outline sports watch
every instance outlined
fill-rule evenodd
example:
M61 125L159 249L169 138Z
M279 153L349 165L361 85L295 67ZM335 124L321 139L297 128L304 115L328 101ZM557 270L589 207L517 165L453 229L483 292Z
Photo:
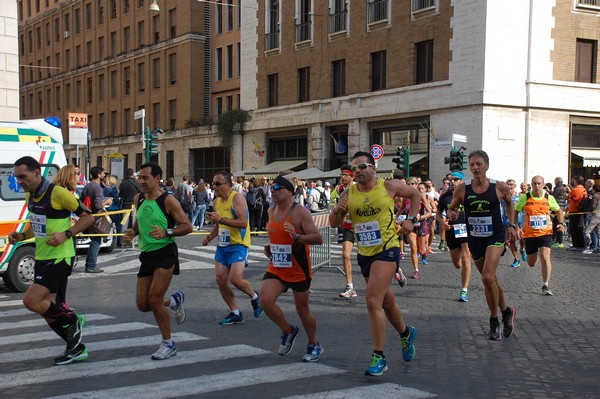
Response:
M64 232L67 238L67 239L72 238L73 234L74 233L70 230L67 230Z
M405 219L410 221L414 223L412 224L418 223L419 221L417 217L418 216L409 216Z
M171 238L172 236L173 238L174 234L173 229L169 228L167 230L166 228L166 233L167 237Z

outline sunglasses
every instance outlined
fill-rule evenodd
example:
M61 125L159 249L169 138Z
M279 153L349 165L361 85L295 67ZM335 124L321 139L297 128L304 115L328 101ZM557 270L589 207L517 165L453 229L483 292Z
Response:
M212 183L213 186L218 187L222 185L224 185L227 183L214 181Z
M357 169L361 170L365 170L368 167L370 167L374 165L370 163L358 163L360 164L351 166L351 170L354 171L358 170Z
M451 181L455 181L462 180L460 178L456 177L455 177L451 179L453 180Z
M285 187L281 185L277 184L272 184L270 188L275 191L278 191L282 189L285 189Z

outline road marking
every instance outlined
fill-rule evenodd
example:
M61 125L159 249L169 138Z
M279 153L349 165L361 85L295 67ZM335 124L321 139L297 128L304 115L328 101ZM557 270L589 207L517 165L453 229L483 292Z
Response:
M158 344L161 341L159 336L154 335L152 336L146 336L105 341L98 341L85 344L91 354L96 351L138 347ZM51 357L53 352L57 355L65 350L65 345L47 347L18 351L6 352L1 354L3 363L33 360L41 359ZM173 340L177 343L202 340L208 340L209 338L185 332L181 332L172 334Z
M11 317L29 315L34 315L35 313L22 306L21 308L5 311L1 311L0 314L0 318L7 317ZM21 304L22 305L22 301Z
M109 399L125 397L129 399L147 399L150 393L154 397L190 396L260 384L264 384L343 373L347 371L320 364L314 363L302 363L298 363L247 369L182 379L164 381L155 383L92 391L75 393L55 397L52 399L64 399L76 397L95 398L105 398ZM38 378L36 372L32 372L32 378ZM12 380L15 385L21 385L16 381Z
M13 329L19 329L32 327L47 326L46 322L43 318L39 317L40 318L30 320L26 320L17 322L5 323L0 323L0 330ZM85 314L86 321L94 321L112 319L115 317L101 314Z
M158 328L157 326L144 323L135 322L127 323L108 325L84 327L83 334L84 337L92 335L110 333L141 330L148 328L152 328L156 329L158 334ZM51 340L61 340L53 331L47 331L45 332L39 332L9 336L4 336L0 337L0 346L31 342Z
M5 388L22 386L24 382L31 382L36 384L55 383L60 380L124 373L128 373L177 366L252 356L269 354L271 352L245 345L231 345L233 346L218 347L191 351L179 352L176 356L163 361L151 360L150 354L142 356L121 358L95 362L91 361L78 363L75 367L61 367L59 371L55 365L45 368L13 373L5 373L0 375L0 387ZM144 391L144 398L148 399L148 393L152 392L152 397L165 397L171 395L162 395L152 391ZM228 378L234 380L238 379L233 372ZM224 381L220 381L221 389L228 386ZM129 393L111 397L130 397ZM211 381L216 376L212 375L206 378ZM175 392L179 391L178 385L175 385ZM272 372L277 374L276 367Z
M4 307L15 306L23 307L24 306L22 300L13 300L11 301L4 301L0 302L0 307Z
M385 383L369 386L365 386L311 394L290 396L282 399L343 399L347 398L360 399L368 399L372 398L383 399L395 399L399 398L406 399L416 399L437 397L437 395L428 392L391 383Z

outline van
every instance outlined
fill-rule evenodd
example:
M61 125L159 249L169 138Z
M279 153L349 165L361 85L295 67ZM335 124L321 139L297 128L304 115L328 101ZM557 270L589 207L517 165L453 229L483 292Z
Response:
M25 201L25 194L13 174L13 166L15 161L24 156L31 156L39 162L42 168L42 174L47 180L52 181L60 168L67 164L63 146L63 139L60 120L57 116L44 119L26 120L14 122L0 121L0 272L7 288L19 292L24 292L33 281L34 277L35 251L35 245L33 239L12 245L8 244L8 234L13 231L23 232L27 227L28 223L20 221L28 219L28 211ZM104 247L108 246L114 248L111 235L109 243L103 242Z

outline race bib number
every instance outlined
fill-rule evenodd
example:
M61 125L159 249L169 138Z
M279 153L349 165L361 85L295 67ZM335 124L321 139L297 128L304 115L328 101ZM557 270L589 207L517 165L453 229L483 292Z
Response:
M547 226L547 217L544 215L531 215L529 219L529 223L531 228L534 229L545 229Z
M452 226L453 228L455 238L466 238L467 236L467 228L466 224L462 223L463 224L456 224Z
M492 217L490 216L488 217L470 217L468 221L469 222L470 232L471 236L476 237L488 237L492 236L493 232Z
M41 215L30 213L29 218L31 228L36 238L47 238L46 227L46 215Z
M280 268L288 268L292 267L292 251L291 253L292 246L290 245L270 244L271 252L271 259L275 267Z
M358 245L365 247L380 245L382 244L381 232L377 220L372 222L362 223L354 225L355 233Z
M223 247L229 246L231 242L230 233L231 235L230 229L225 229L219 228L218 235L218 246Z

